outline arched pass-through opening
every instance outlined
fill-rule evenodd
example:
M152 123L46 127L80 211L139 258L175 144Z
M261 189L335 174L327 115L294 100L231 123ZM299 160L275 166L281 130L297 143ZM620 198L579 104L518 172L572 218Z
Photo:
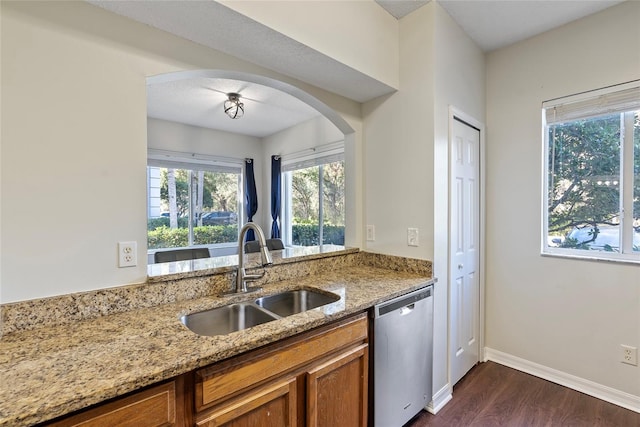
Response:
M162 83L194 78L215 78L239 80L259 84L279 90L288 94L304 102L315 109L335 125L345 136L354 132L353 128L336 112L331 108L316 98L304 91L290 84L274 79L254 74L242 72L225 70L189 70L163 74L147 78L147 84Z
M359 172L358 171L359 157L357 153L355 131L352 127L340 114L320 100L301 89L290 84L271 78L250 73L230 70L202 69L204 70L189 70L174 72L147 77L147 85L177 82L184 80L208 78L213 79L223 79L247 82L268 87L285 93L310 106L323 116L331 123L344 135L345 155L345 245L352 247L361 247L361 234L359 230L359 203L357 199L360 193L357 189Z

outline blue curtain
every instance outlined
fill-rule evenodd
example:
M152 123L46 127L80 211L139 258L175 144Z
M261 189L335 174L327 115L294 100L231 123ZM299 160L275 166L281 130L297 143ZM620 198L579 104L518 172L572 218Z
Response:
M278 222L278 218L281 206L281 160L280 156L271 156L271 213L272 219L271 238L281 238Z
M248 222L252 222L253 217L256 213L258 208L258 203L253 164L253 159L246 158L245 161L245 206L247 214L247 218ZM249 229L246 235L246 241L251 241L255 240L255 236L253 230Z

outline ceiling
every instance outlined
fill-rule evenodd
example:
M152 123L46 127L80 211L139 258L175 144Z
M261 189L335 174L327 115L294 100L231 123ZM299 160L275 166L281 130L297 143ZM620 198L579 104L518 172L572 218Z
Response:
M107 10L256 64L359 102L365 102L395 90L391 87L226 7L214 0L194 1L86 0L90 3ZM148 86L149 116L198 126L263 137L319 115L317 111L294 97L266 86L234 80L201 78L179 82L162 82ZM478 45L485 52L504 47L620 3L625 0L438 0L438 2ZM375 0L379 5L398 19L427 4L430 0ZM228 92L240 92L245 104L245 116L238 120L233 120L224 115L222 105ZM242 28L242 36L238 37L237 28Z
M193 78L147 84L147 116L154 118L262 138L320 115L320 113L306 103L280 90L251 82L220 78L199 77ZM233 120L224 113L224 102L228 99L226 93L241 93L241 101L244 105L244 117Z
M521 0L517 1L501 0L439 0L438 2L475 42L483 51L487 52L507 46L555 28L623 2L625 0Z

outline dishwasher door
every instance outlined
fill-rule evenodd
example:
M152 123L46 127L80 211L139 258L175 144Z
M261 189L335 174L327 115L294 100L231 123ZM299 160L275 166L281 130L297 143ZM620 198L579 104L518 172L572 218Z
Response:
M374 427L400 427L413 417L432 400L433 319L433 284L425 287L383 303L374 307L374 359L373 363L374 383Z

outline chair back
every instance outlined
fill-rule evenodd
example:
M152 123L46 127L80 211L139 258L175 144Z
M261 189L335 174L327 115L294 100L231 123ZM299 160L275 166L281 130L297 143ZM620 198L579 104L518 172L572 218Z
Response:
M203 258L210 258L210 253L208 248L185 248L183 249L178 249L165 251L161 251L155 252L154 257L154 262L156 263L171 262Z
M269 251L278 250L284 249L284 245L281 239L266 239L266 246ZM245 249L245 253L252 253L259 252L260 248L260 243L256 240L246 242L244 247Z

